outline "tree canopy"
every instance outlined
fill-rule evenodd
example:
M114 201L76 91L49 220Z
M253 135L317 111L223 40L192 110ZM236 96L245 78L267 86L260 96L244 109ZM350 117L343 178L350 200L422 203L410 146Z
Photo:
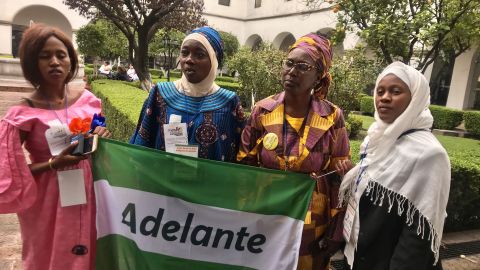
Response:
M87 56L94 57L98 56L104 59L110 59L120 57L124 58L128 57L128 48L124 45L129 43L128 42L125 36L110 22L103 19L92 21L92 22L82 27L78 30L76 39L78 45L79 51Z
M303 0L311 7L326 3L331 4L332 10L338 14L337 33L341 34L347 31L357 32L370 48L375 50L388 63L398 60L408 64L415 61L419 70L423 71L439 56L453 53L457 56L469 49L472 45L478 43L480 37L480 0L355 0Z
M110 21L121 31L128 41L128 51L129 59L133 64L138 76L142 82L142 87L147 90L150 86L148 67L148 49L150 41L153 39L157 30L161 28L176 29L184 32L206 23L202 17L203 5L203 0L147 0L143 1L131 0L64 0L64 3L72 9L76 10L82 15L92 18L99 17Z
M225 59L229 59L230 58L239 50L240 44L237 37L233 34L228 32L220 31L218 31L221 37L224 44L224 53Z
M242 100L246 101L251 99L256 100L262 99L282 90L282 87L280 83L281 69L281 61L286 57L286 53L276 49L270 44L262 43L257 50L253 50L249 47L246 46L241 48L236 54L227 61L227 65L229 69L238 71L240 84L241 86L238 92ZM253 102L247 102L250 107Z

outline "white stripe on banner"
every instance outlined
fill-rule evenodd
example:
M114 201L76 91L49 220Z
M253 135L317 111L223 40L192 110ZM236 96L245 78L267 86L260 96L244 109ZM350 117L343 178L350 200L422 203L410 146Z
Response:
M134 241L141 250L156 253L187 259L242 266L258 269L295 269L297 264L300 241L303 225L303 221L280 215L266 215L239 211L190 203L180 199L137 190L112 186L105 180L95 181L95 188L97 204L97 238L113 234L122 235Z

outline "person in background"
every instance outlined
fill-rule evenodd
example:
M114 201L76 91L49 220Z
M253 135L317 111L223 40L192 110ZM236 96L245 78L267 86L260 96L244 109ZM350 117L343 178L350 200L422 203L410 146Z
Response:
M338 189L340 184L339 175L350 167L349 142L342 110L325 98L332 79L329 72L333 54L330 40L312 33L298 39L291 47L287 58L282 63L282 81L283 91L260 101L256 104L241 136L241 146L236 160L244 164L280 170L311 174L317 183L305 220L300 249L298 269L328 269L330 258L341 246L343 242L341 237L343 213L338 207Z
M344 225L344 236L347 242L344 252L349 266L355 270L377 270L392 269L413 270L442 269L441 265L438 261L451 179L450 164L446 151L431 132L433 118L429 110L430 92L428 81L421 72L400 62L393 62L378 76L374 91L375 113L375 122L369 127L368 134L361 146L361 162L346 174L341 185L340 199L347 207Z
M110 78L111 76L112 68L109 62L110 61L105 61L103 65L101 65L98 71L100 72L100 74L104 75Z
M117 71L113 76L115 80L128 81L133 81L130 78L127 74L127 70L122 66L118 66Z
M135 81L139 80L138 75L137 75L135 70L132 64L129 64L129 69L127 70L127 74L130 78L131 81Z
M184 139L189 145L198 147L198 157L203 158L222 161L235 161L241 130L244 125L245 115L238 96L233 92L220 87L214 82L218 66L223 60L223 43L218 32L212 28L206 26L194 30L183 40L180 52L180 64L183 75L178 81L159 83L152 88L148 97L143 106L135 132L129 143L172 152L173 145L165 138L164 129L177 124L179 129L174 132ZM184 124L186 132L181 128Z
M69 126L76 120L85 119L101 112L101 102L90 92L82 88L70 87L68 83L74 78L78 68L77 55L70 39L58 29L41 24L34 24L24 32L19 51L20 62L25 78L36 88L30 96L11 108L0 122L0 135L2 139L0 145L0 213L17 213L22 236L22 257L24 270L93 269L94 265L96 233L95 224L95 202L91 166L88 155L72 155L72 151L77 147L77 143L70 144L67 135ZM66 180L67 185L75 181L81 188L74 193L85 193L86 203L62 207L59 186L62 175ZM110 136L110 132L103 127L94 128L93 133L106 137ZM32 163L27 164L22 145L28 153Z

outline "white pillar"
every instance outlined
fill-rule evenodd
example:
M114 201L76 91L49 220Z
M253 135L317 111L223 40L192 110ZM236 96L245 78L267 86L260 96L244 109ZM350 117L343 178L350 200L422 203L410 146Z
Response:
M425 78L426 76L427 81L429 81L430 82L432 74L434 64L436 63L434 62L432 62L426 69L424 73Z
M11 55L12 53L12 25L0 24L0 37L2 37L2 42L0 42L0 54L4 54Z
M452 75L452 79L446 106L451 108L460 109L464 109L468 108L469 100L471 95L472 87L472 77L474 72L475 64L475 59L477 48L473 48L465 52L456 58L454 67Z

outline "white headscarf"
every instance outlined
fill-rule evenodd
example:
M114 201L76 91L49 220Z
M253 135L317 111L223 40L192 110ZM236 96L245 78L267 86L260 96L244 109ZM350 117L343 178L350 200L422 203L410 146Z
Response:
M188 96L197 97L201 97L209 95L215 92L220 88L214 81L216 77L216 72L218 67L218 63L215 52L213 48L207 39L202 35L198 33L192 33L185 37L182 43L182 48L186 41L190 40L194 40L200 42L206 49L210 59L211 64L211 68L208 75L201 82L197 83L190 83L184 74L182 74L182 77L178 80L174 82L176 87L179 91L184 93Z
M411 93L411 101L403 113L392 123L388 124L381 120L375 104L375 122L370 126L367 136L361 145L360 154L367 154L360 164L356 166L346 174L340 188L340 202L344 203L351 197L356 199L358 205L363 192L370 197L374 204L382 205L384 198L388 199L388 208L390 212L396 200L398 208L396 212L399 216L406 212L408 226L413 224L415 213L419 215L417 234L423 238L425 226L429 226L431 244L431 248L434 253L436 263L438 259L440 243L442 235L450 184L450 164L447 154L436 138L429 132L414 132L399 138L405 132L412 129L428 130L432 127L433 119L429 109L430 101L430 91L427 79L417 70L400 62L393 62L377 78L374 94L374 101L377 95L376 90L380 81L387 75L392 74L398 77L408 86ZM360 227L358 206L351 233L344 252L349 264L353 265L354 255ZM366 168L355 193L355 187L360 171L360 165Z

